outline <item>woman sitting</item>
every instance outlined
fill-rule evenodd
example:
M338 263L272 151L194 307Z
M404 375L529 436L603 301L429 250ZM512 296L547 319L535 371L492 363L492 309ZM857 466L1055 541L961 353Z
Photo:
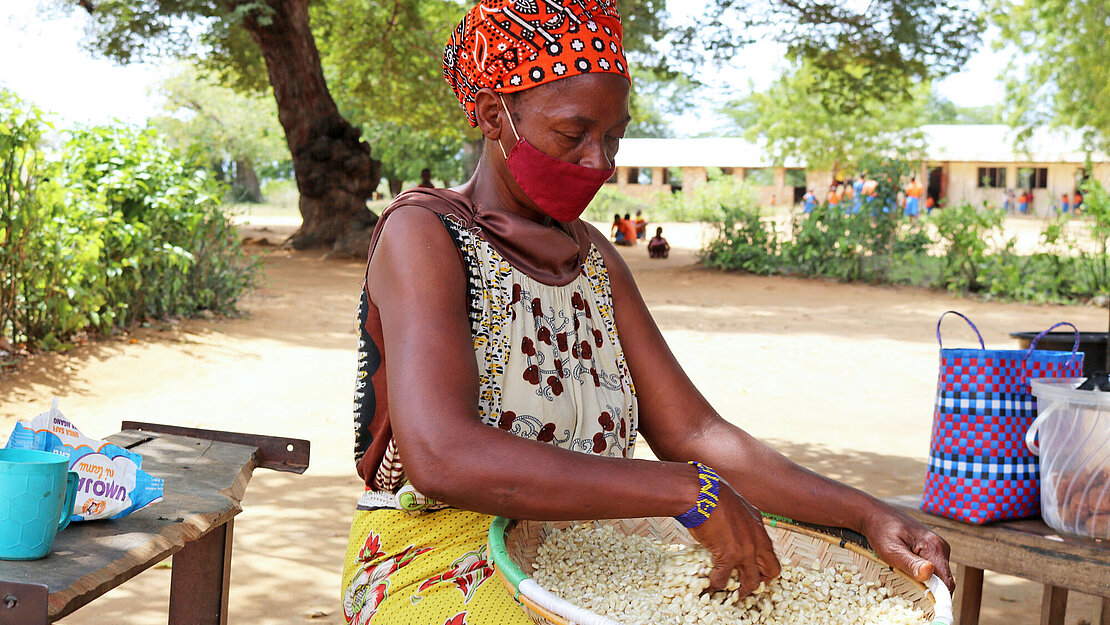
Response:
M670 247L667 241L662 235L663 227L657 227L655 235L648 243L649 258L668 258Z
M614 170L614 158L629 121L630 85L619 16L611 0L550 0L534 3L481 0L453 32L444 57L445 74L471 123L484 137L480 162L471 180L454 189L416 189L403 194L382 214L374 233L359 313L361 330L356 416L357 469L365 487L352 523L342 586L344 617L348 623L495 624L524 625L531 622L513 596L493 578L486 540L493 515L537 521L675 516L714 556L710 588L723 588L734 568L740 573L742 595L778 575L779 565L758 510L860 531L884 560L922 580L935 571L950 583L946 543L908 516L868 495L799 467L720 416L691 383L659 332L625 262L606 236L578 217ZM633 459L634 445L642 435L660 461Z

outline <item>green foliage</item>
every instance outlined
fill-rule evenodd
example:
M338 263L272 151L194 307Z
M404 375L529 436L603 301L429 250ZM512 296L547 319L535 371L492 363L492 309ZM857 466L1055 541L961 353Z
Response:
M700 260L709 267L737 270L760 275L769 275L780 270L780 245L774 222L763 218L759 210L752 201L720 205L721 218L714 222L714 234L699 254Z
M759 0L752 2L713 0L703 18L681 30L677 49L696 62L707 50L720 60L729 60L741 54L741 49L756 40L775 40L785 45L788 59L811 68L826 78L815 85L808 97L825 110L846 114L875 102L902 104L917 96L914 86L959 71L979 44L984 21L975 6L962 0L879 0L863 3L828 2L824 0Z
M311 13L313 27L330 91L341 109L356 126L370 122L389 123L422 129L434 134L447 133L458 139L468 127L458 104L443 78L442 63L444 44L465 9L453 0L402 0L386 3L375 0L324 0L313 5Z
M653 210L652 217L657 220L688 222L694 221L713 222L721 219L723 207L747 207L755 205L754 195L749 185L731 176L723 175L718 171L711 171L707 182L698 185L691 191L687 190L682 193L666 193L661 196Z
M616 189L615 185L607 185L602 187L594 197L584 213L583 218L591 221L602 222L611 222L615 214L634 214L638 210L646 212L651 208L651 203L638 200L622 193ZM660 216L656 216L656 220L662 220Z
M10 91L0 89L0 335L15 343L27 342L46 347L58 347L63 336L96 322L95 309L102 300L94 286L98 278L97 260L102 243L96 235L100 227L89 208L77 202L67 215L66 205L71 199L59 181L61 165L51 161L41 147L44 132L50 128L39 110L22 102Z
M185 152L195 148L204 151L218 171L229 171L234 165L259 169L271 174L291 170L291 159L282 128L278 120L276 104L270 95L244 94L217 84L199 74L194 67L184 64L176 74L164 80L157 90L165 97L165 114L150 121L173 145Z
M992 0L990 17L1000 29L999 45L1013 45L1016 50L1006 70L1010 123L1021 128L1026 138L1038 125L1047 124L1078 129L1083 132L1092 148L1110 150L1110 65L1106 61L1105 42L1110 16L1105 0Z
M786 159L795 158L807 163L809 169L831 169L835 174L838 169L856 167L858 155L875 154L911 154L922 149L924 139L918 128L923 111L924 92L904 103L895 104L880 100L863 101L853 108L829 107L814 95L832 88L829 75L813 65L802 64L778 80L765 92L752 94L743 99L731 103L722 111L749 140L764 141L774 162L781 165Z
M1002 104L997 104L978 106L966 106L958 105L941 95L935 89L930 91L928 103L924 106L922 124L966 125L971 124L1001 124L1005 122Z
M1087 189L1094 215L1086 224L1087 233L1080 242L1071 236L1067 217L1048 223L1042 236L1042 251L1027 256L1017 253L1015 239L1002 237L1003 213L989 207L977 208L968 204L934 211L922 219L903 218L900 210L883 210L884 205L892 207L897 188L892 182L905 165L894 160L872 164L871 174L880 182L878 195L857 214L818 205L810 215L794 214L789 233L779 235L773 221L764 218L750 206L720 206L722 215L714 223L714 234L700 253L701 262L712 267L761 274L789 274L826 277L839 280L918 285L993 298L1035 302L1080 302L1101 294L1110 294L1110 257L1106 233L1110 224L1110 196L1095 183Z
M979 208L967 203L932 213L929 220L936 230L938 240L946 252L942 258L940 285L950 290L960 292L981 292L987 287L983 274L988 266L988 254L993 240L1001 234L1005 212L986 205Z
M462 154L465 142L461 135L437 134L387 122L368 122L362 126L363 136L374 148L374 154L382 163L382 176L388 180L415 181L420 179L421 170L426 167L430 169L434 180L445 180L456 184L464 179Z
M110 226L104 233L104 252L100 260L105 274L106 302L101 316L104 322L114 325L126 325L143 318L191 314L201 310L230 313L239 295L251 286L255 270L244 261L233 229L219 207L223 189L210 172L205 161L172 149L155 131L115 127L92 127L75 130L64 149L67 181L86 204L96 207Z
M202 310L234 314L236 300L256 281L256 267L245 260L235 231L219 207L222 187L208 173L207 164L171 148L151 130L104 127L73 130L59 160L51 160L42 147L42 133L48 127L41 114L6 91L0 90L0 297L0 334L14 342L40 348L64 347L66 338L89 327L106 332L148 317L192 314Z

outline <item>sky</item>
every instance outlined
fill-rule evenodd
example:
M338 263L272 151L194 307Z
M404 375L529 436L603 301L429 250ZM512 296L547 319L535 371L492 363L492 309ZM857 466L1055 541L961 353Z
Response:
M0 4L0 60L0 84L56 116L64 123L107 123L115 119L142 125L147 118L160 112L161 100L150 88L169 72L169 65L134 64L121 67L108 60L94 58L80 46L88 16L81 10L74 10L67 15L44 19L39 16L38 0L3 0ZM1001 102L1005 91L996 78L1007 57L985 46L971 58L963 71L940 82L937 87L941 94L959 105L976 106ZM749 48L729 67L716 70L714 82L743 87L750 83L759 88L770 83L783 66L767 59L781 59L781 53L773 45L758 44L762 47ZM724 123L713 110L732 93L719 89L705 94L705 105L673 121L673 128L679 136L697 134ZM669 0L669 11L679 19L698 12L704 3L693 0Z

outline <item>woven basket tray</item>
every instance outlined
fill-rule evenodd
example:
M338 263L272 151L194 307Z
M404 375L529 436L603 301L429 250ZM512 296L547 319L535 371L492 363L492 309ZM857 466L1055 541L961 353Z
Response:
M789 523L777 518L765 518L765 524L778 556L796 565L808 566L817 561L824 569L839 564L856 566L865 581L874 581L891 590L891 594L908 600L936 624L951 625L951 600L945 587L935 576L928 587L883 563L869 551L844 539ZM499 579L522 604L531 618L539 625L568 625L607 624L613 621L561 600L541 588L521 571L532 571L538 548L551 532L576 525L581 522L520 522L499 518L493 524L490 531L490 549ZM654 537L666 543L690 545L696 544L689 532L673 519L656 518L591 521L598 526L609 525L626 534ZM934 602L934 593L944 596Z

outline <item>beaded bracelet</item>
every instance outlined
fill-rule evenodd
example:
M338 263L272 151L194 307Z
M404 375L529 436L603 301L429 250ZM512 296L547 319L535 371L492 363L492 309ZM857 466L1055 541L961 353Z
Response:
M698 527L704 523L715 509L719 499L719 486L720 478L712 469L699 462L690 461L698 470L700 485L697 502L690 510L675 518L680 524L689 529Z

